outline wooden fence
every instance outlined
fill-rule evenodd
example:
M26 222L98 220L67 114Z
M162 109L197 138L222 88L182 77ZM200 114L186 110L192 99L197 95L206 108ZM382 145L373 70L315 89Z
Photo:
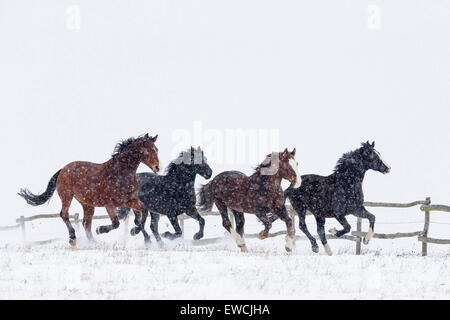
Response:
M413 237L417 237L418 241L422 242L422 255L427 256L427 243L440 244L450 244L450 239L438 239L428 237L430 225L430 213L433 211L446 212L450 212L450 206L440 205L432 205L430 197L424 200L411 202L412 203L396 203L366 202L363 204L367 207L394 208L409 208L419 206L420 210L424 213L424 225L422 230L401 233L399 232L390 234L374 233L372 238L383 239L393 239ZM4 231L16 229L21 229L23 241L26 242L26 222L42 219L56 218L60 218L60 214L41 214L28 217L20 216L16 221L17 225L0 227L0 231ZM357 217L356 226L356 230L349 235L345 235L339 238L330 234L326 235L327 239L339 239L355 241L355 251L356 255L361 255L361 242L366 233L362 231L362 219ZM223 240L223 237L212 238L196 240L191 240L191 245L205 245L219 242ZM78 213L68 216L75 225L78 227L81 221ZM183 234L184 234L184 221L191 218L185 214L178 217ZM296 214L291 206L287 206L287 210L295 225L296 219ZM128 236L128 216L124 221L125 226L124 231L124 237ZM270 233L268 237L275 237L281 235L286 235L285 231ZM220 216L219 212L205 212L201 216ZM51 239L42 241L32 242L34 244L43 244L52 242L59 239ZM109 219L109 215L99 215L92 218L96 220L105 219ZM257 238L259 234L245 234L245 238ZM306 240L306 236L300 236L296 235L296 240ZM234 228L234 218L230 211L230 217ZM320 239L316 235L315 239Z

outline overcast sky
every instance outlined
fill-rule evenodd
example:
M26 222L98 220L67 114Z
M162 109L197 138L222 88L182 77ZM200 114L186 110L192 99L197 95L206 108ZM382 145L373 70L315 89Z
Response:
M250 161L227 163L213 160L208 154L218 135L250 129L274 132L280 148L296 148L301 173L330 174L341 153L357 148L362 141L375 140L377 148L392 167L391 174L369 173L363 185L367 201L412 201L431 196L435 202L450 204L450 2L446 1L209 1L75 1L46 1L0 0L0 19L1 193L3 225L13 221L17 216L60 211L60 202L56 193L49 206L31 207L15 194L22 187L28 187L34 192L43 191L52 175L69 162L76 160L103 162L108 160L117 141L144 133L159 134L157 145L164 166L187 144L186 135L193 136L196 123L201 125L201 142L215 175L224 170L237 169L249 174L257 163ZM259 163L272 151L269 147L257 149ZM80 212L80 206L74 202L71 212Z

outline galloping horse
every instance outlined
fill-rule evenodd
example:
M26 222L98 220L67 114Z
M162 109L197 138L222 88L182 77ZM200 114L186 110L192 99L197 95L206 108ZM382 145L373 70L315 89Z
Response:
M335 168L334 173L328 176L310 175L306 175L302 176L302 184L300 188L289 187L285 192L286 199L289 199L292 205L299 217L299 227L309 239L311 243L313 252L317 253L319 249L316 240L309 232L306 225L305 220L306 211L310 211L315 216L317 224L317 229L319 236L327 254L332 256L332 252L326 240L324 226L325 222L325 218L336 218L343 227L343 230L330 229L329 232L339 237L349 232L351 228L345 216L351 214L363 218L367 218L370 224L369 230L364 239L364 244L368 244L373 234L375 220L375 216L366 210L363 205L364 199L362 184L366 172L370 169L386 174L390 171L390 167L383 159L380 154L375 148L375 141L371 145L367 140L360 148L345 154L340 158Z
M140 218L144 217L142 228L136 227L131 230L131 234L134 235L142 231L146 242L150 242L150 238L144 228L145 222L149 210L151 215L151 230L157 241L161 240L158 230L158 225L160 214L167 215L176 233L165 232L163 236L170 239L176 238L182 236L182 231L178 223L177 217L184 213L198 221L200 229L194 236L195 240L202 239L205 221L199 214L196 207L196 197L194 185L197 173L207 179L211 177L212 171L208 164L201 148L195 149L191 148L183 152L173 161L167 166L165 175L158 175L148 172L137 174L139 189L138 195L144 206L142 214L134 210L136 226L139 226ZM131 209L121 206L118 210L118 215L119 219L125 218Z
M298 170L298 162L294 159L295 149L290 153L286 148L282 153L275 152L267 156L263 163L256 168L254 174L249 177L239 171L226 171L219 174L210 182L202 187L199 193L201 211L211 210L213 203L215 203L222 217L224 228L232 235L242 252L248 251L243 238L244 230L244 212L255 214L265 226L264 230L259 233L260 240L266 238L271 225L266 213L272 212L286 223L287 231L285 248L289 253L292 249L294 238L294 230L291 218L288 215L284 203L284 195L281 186L281 180L285 179L293 183L295 188L300 186L301 180ZM231 209L234 214L236 223L236 231L233 229L227 213L227 208Z
M138 197L138 182L136 176L136 170L141 162L145 164L156 173L159 169L158 150L154 144L158 136L151 137L147 134L137 138L130 138L117 144L110 160L101 164L78 161L70 163L54 174L48 184L46 191L39 195L35 195L26 189L21 189L19 194L31 205L35 206L42 205L50 199L56 188L62 203L62 207L60 215L69 230L69 243L73 246L77 245L75 231L69 220L69 208L74 196L81 204L84 211L83 223L88 239L92 241L91 224L94 213L95 207L105 207L112 222L112 225L101 226L96 229L97 234L106 233L119 227L119 223L116 213L116 207L124 206L141 211L143 206ZM143 221L141 218L141 227Z

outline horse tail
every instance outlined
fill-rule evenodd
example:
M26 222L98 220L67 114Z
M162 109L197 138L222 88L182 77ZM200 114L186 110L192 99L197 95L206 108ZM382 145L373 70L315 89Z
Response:
M292 193L290 192L292 192L292 188L291 187L287 188L284 192L284 200L287 201L285 200L290 199Z
M45 192L39 195L36 195L32 193L27 189L21 189L19 193L17 194L19 195L25 199L27 203L33 206L38 206L43 204L49 200L52 196L56 188L56 182L58 177L61 170L60 170L54 174L50 180L48 184L47 188Z
M119 220L124 220L128 215L130 211L130 209L124 206L117 208L116 213Z
M211 183L207 183L201 187L199 193L198 191L199 202L198 206L200 211L203 212L207 211L211 211L212 208L214 203L214 196Z

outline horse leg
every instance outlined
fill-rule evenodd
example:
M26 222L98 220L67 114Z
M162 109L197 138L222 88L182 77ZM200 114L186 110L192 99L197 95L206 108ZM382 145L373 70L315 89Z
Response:
M332 254L331 248L330 248L326 238L324 226L325 226L325 218L316 216L317 227L317 231L321 241L325 249L326 252L330 257Z
M83 216L83 221L82 223L85 230L86 234L87 237L90 242L94 242L95 241L92 234L91 229L93 214L94 216L95 207L90 206L83 204L82 203L83 211L84 211Z
M140 215L140 219L138 219L138 217L135 211L135 225L137 226L131 230L131 234L134 235L140 233L139 232L139 231L144 229L144 226L146 217L145 215L145 218L143 214ZM126 205L127 207L136 211L142 212L144 208L144 205L140 199L136 197L128 202L127 203ZM133 233L133 229L134 229L134 234Z
M141 231L139 227L141 218L141 214L140 211L134 210L133 209L134 217L135 215L134 222L136 227L134 227L130 230L130 234L133 236L137 235L140 231Z
M168 216L169 220L171 223L175 231L175 233L173 234L168 231L163 234L163 237L167 238L171 240L181 237L182 233L182 231L179 225L177 216L175 215L171 215L173 216Z
M133 212L135 216L134 222L136 226L137 227L133 227L130 231L130 234L133 236L137 235L141 230L144 237L144 241L146 245L149 245L151 242L150 236L148 234L145 229L145 224L148 214L148 210L144 209L143 208L142 212L136 211L138 210L133 210ZM142 220L143 220L143 222L142 226L140 225Z
M275 209L274 212L281 220L285 222L287 230L286 241L285 248L287 252L291 252L294 244L294 240L295 232L292 221L288 214L285 206L283 205L284 206Z
M244 234L244 228L245 220L244 213L236 211L237 210L232 210L233 213L235 218L236 226L236 231L242 238Z
M149 245L151 243L151 239L148 233L146 232L145 227L146 220L148 216L148 210L144 209L141 212L142 216L141 217L141 221L143 221L141 226L141 230L144 237L144 241L146 245Z
M256 214L257 218L264 224L265 227L266 228L259 233L259 237L261 240L267 238L269 234L269 230L271 229L272 223L271 219L265 214Z
M130 209L124 206L117 208L117 215L119 219L119 220L123 220L123 219L127 218L128 215L130 211Z
M329 232L338 237L340 237L345 234L349 232L351 229L351 227L344 215L338 215L340 216L336 216L336 218L338 221L343 227L343 229L338 231L337 232L336 228L330 229Z
M194 240L198 240L202 238L204 234L204 229L205 221L203 217L201 217L197 210L194 205L194 207L188 209L186 212L187 215L196 220L199 222L199 230L193 237Z
M76 246L76 236L75 231L69 219L69 208L71 204L73 198L73 194L69 191L61 188L62 189L58 189L58 193L62 202L62 208L60 214L61 217L63 221L66 225L69 233L69 244L72 246Z
M160 216L158 213L150 211L151 219L151 221L150 228L157 242L161 242L161 238L158 231L158 227Z
M215 203L221 215L223 222L223 227L232 235L235 240L237 245L241 250L241 252L246 252L248 251L246 246L245 241L242 236L237 233L232 227L232 225L228 215L227 207L226 207L225 203L220 200L216 199Z
M319 251L319 248L315 238L312 236L307 227L305 220L306 216L306 212L307 210L305 206L299 206L295 204L292 204L293 207L295 211L296 211L299 218L299 229L306 235L310 242L312 247L312 251L316 253L320 252Z
M355 212L353 214L358 217L363 218L367 218L369 221L369 229L366 235L363 240L363 242L366 246L368 244L374 232L375 216L369 212L363 207L361 207Z
M109 217L112 223L111 225L106 225L100 226L96 228L96 233L99 234L103 233L107 233L114 229L116 229L119 227L120 223L118 218L116 214L116 207L112 206L107 206L106 209Z

